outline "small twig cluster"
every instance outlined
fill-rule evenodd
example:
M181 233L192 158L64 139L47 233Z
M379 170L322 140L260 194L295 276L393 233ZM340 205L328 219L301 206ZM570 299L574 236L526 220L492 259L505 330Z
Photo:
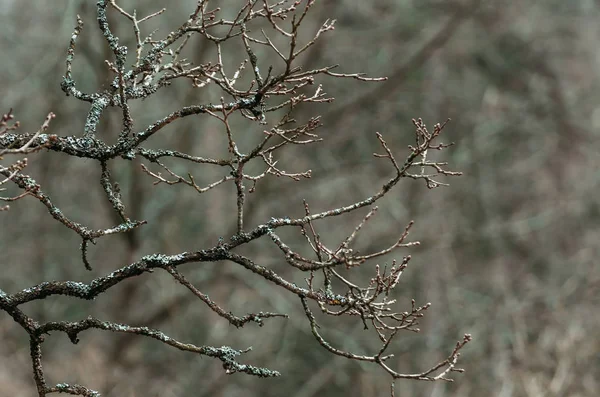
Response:
M269 176L286 177L296 181L311 177L311 170L292 172L284 169L277 158L282 148L289 145L309 145L322 141L317 132L322 123L318 115L303 123L293 119L294 112L301 104L331 102L320 84L310 94L305 93L318 77L349 78L365 81L385 81L355 73L335 73L336 64L305 71L298 63L298 57L308 51L322 35L334 29L335 20L326 20L309 41L301 42L299 34L301 25L317 0L282 0L272 5L265 0L246 0L233 19L219 18L219 8L210 8L210 0L201 0L185 22L162 39L156 39L156 31L143 38L141 24L164 13L163 9L141 18L118 5L115 0L98 0L97 18L100 29L114 57L105 64L114 77L108 88L95 93L85 93L78 89L72 70L77 40L83 30L83 21L79 16L67 51L66 70L61 87L66 94L90 105L81 136L51 135L44 133L51 115L37 134L18 134L8 125L0 135L0 149L5 153L25 152L43 149L97 161L100 171L99 183L121 223L106 229L96 229L76 222L57 207L34 179L22 173L24 164L0 168L0 173L22 190L42 203L53 218L81 236L82 262L89 271L93 268L86 255L89 244L106 235L130 232L147 221L130 219L119 189L109 171L109 163L138 157L147 161L141 168L157 184L185 184L202 194L230 182L236 189L235 234L213 246L173 255L149 255L87 283L68 281L45 282L13 294L0 291L0 306L29 334L34 376L40 397L55 392L92 396L99 394L83 386L62 384L47 386L42 367L42 345L45 335L52 331L65 332L73 343L78 343L78 333L91 328L147 336L176 348L219 359L228 373L239 372L262 377L278 376L279 372L236 362L236 357L247 351L223 347L198 346L177 341L158 330L109 322L90 317L81 321L37 323L18 306L57 294L82 299L93 299L123 281L157 269L167 272L218 315L237 327L253 322L263 325L263 319L288 316L280 313L262 312L236 316L212 300L176 270L184 264L223 261L234 263L299 297L316 340L330 352L351 359L376 363L395 379L448 380L449 371L463 371L455 367L461 348L471 339L467 334L447 358L426 371L414 374L397 373L389 364L388 348L400 330L418 331L418 321L431 304L419 306L413 299L410 311L396 312L393 292L410 260L410 254L388 266L374 265L374 276L364 285L349 280L339 272L340 266L350 270L397 250L420 244L407 241L412 220L389 247L373 253L360 253L352 248L363 227L378 211L373 205L404 178L424 179L430 189L444 184L433 179L461 173L445 170L446 163L427 161L427 151L444 149L451 145L436 143L446 124L436 124L430 133L421 119L413 120L416 130L415 144L403 162L397 161L395 152L379 132L376 136L384 152L373 156L388 159L395 173L376 193L359 201L322 212L311 213L308 202L304 202L304 216L296 219L272 218L259 225L249 226L245 223L248 195L255 191L260 180ZM149 149L142 145L176 120L198 115L212 117L221 124L228 151L224 157L203 157L168 149ZM223 93L218 104L198 104L176 110L138 130L129 103L155 94L176 79L188 80L194 88L215 87ZM308 301L313 301L325 315L359 317L365 328L372 327L382 346L374 355L363 355L344 351L330 345L320 334ZM235 252L236 248L266 236L278 247L289 265L308 274L306 287L298 286L250 258ZM350 213L362 208L369 208L367 215L335 248L326 247L318 232L318 221ZM164 157L228 170L223 177L205 185L199 184L192 174L180 175L163 162ZM129 69L126 64L128 50L112 32L106 10L110 5L131 23L135 40L135 61ZM239 147L231 118L235 113L264 129L259 143L246 152ZM122 128L115 143L97 135L97 126L105 110L110 107L121 108ZM182 56L186 46L195 35L213 45L216 60L195 65ZM289 247L277 232L284 228L297 228L315 256L307 257ZM236 68L230 69L223 50L225 42L240 40L247 58ZM281 62L277 65L264 65L256 54L259 47L272 51ZM262 171L254 175L246 170L250 162L262 164ZM261 20L272 29L255 31L254 23ZM250 83L243 83L245 74L251 75ZM282 40L288 44L284 47L275 44Z
M39 151L44 145L32 146L37 137L48 129L50 122L55 116L53 113L49 113L39 130L25 143L17 145L3 145L0 149L0 160L3 160L3 156L8 155L24 155ZM0 164L0 172L4 177L0 182L0 193L4 190L1 186L9 182L27 167L28 161L25 156L7 166ZM17 130L20 126L20 122L14 121L14 116L11 108L7 113L2 115L0 119L0 137ZM22 198L28 194L28 192L24 192L16 196L10 197L0 197L0 201L7 202L12 202ZM9 209L9 205L0 206L0 211L5 211Z

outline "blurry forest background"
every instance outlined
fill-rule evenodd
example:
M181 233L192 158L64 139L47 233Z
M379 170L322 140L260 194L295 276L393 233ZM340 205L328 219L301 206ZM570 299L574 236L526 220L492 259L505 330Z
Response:
M281 160L291 172L312 169L313 178L296 182L272 177L260 182L250 198L247 225L261 224L273 216L302 216L304 197L316 212L369 196L390 176L389 163L371 156L381 150L374 134L378 130L402 160L414 136L411 118L421 117L430 125L451 118L442 140L457 143L439 156L465 175L444 180L452 186L428 191L423 181L406 180L382 201L360 247L366 251L389 246L411 218L415 221L410 240L421 240L421 246L399 253L414 256L397 291L400 306L410 307L410 299L433 304L422 322L420 334L405 333L393 345L398 371L422 371L451 352L451 346L467 332L475 338L464 350L459 365L467 370L454 383L397 381L396 394L403 396L596 396L600 386L600 265L600 194L600 133L600 2L591 0L497 1L445 0L320 0L303 26L310 35L328 18L337 18L336 31L327 33L303 60L307 68L340 63L340 71L390 77L384 84L322 78L325 91L337 99L332 104L308 105L298 110L306 115L323 114L322 143L309 147L288 148ZM87 330L75 346L61 333L48 337L43 361L49 382L78 382L110 396L381 396L389 394L389 377L379 368L331 355L315 342L298 300L232 264L205 264L181 268L197 287L237 315L260 310L290 313L290 319L270 319L261 329L252 324L236 330L162 271L126 282L91 302L57 296L23 306L26 313L43 320L80 320L91 314L102 319L159 328L178 339L200 345L254 347L241 361L282 371L283 377L268 379L226 374L218 361L175 350L147 338ZM230 185L200 195L188 186L155 185L136 160L113 170L133 219L146 219L150 224L130 234L104 238L89 249L94 272L86 272L81 262L78 236L52 219L37 199L25 198L0 215L0 287L11 294L45 280L89 281L148 253L177 253L214 245L218 238L235 232L235 194ZM50 110L57 115L48 133L80 135L89 106L63 94L59 85L65 70L65 53L79 13L86 24L77 44L74 74L82 90L92 92L111 81L104 60L112 56L97 27L94 1L0 1L0 112L12 107L24 131L36 131ZM31 154L26 172L35 178L65 212L81 222L100 228L116 223L109 204L102 196L97 163L54 153ZM34 396L28 341L22 329L5 313L0 314L0 396ZM153 144L200 155L227 151L223 133L210 118L195 117L177 121L168 132L154 138ZM144 125L185 105L219 101L220 91L177 83L133 107L137 127ZM119 4L143 17L165 5L168 12L142 26L145 34L156 28L161 38L182 23L194 8L195 1L120 0ZM324 322L323 334L343 348L371 354L378 341L365 337L361 323L335 320ZM263 264L302 285L304 275L290 269L272 243L252 247ZM327 222L327 238L340 240L364 213ZM109 109L98 133L115 138L121 128L120 109ZM125 43L133 44L131 23L109 9L113 29ZM189 45L187 57L197 63L215 53L199 40ZM214 181L215 174L203 167L189 169L200 182ZM226 16L237 8L239 1L218 2ZM246 54L225 53L233 70ZM353 270L368 278L373 268Z

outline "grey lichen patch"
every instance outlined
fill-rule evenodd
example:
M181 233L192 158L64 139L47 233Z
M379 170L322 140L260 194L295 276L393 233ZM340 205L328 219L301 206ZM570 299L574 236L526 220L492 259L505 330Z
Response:
M186 260L187 253L184 252L179 254L173 255L170 256L171 260L178 263L182 262Z
M132 160L135 159L135 151L133 150L129 150L125 152L120 156L123 158L128 160Z
M248 368L247 372L253 375L260 377L277 377L281 376L281 373L277 371L266 368L251 366L244 366Z
M89 111L84 128L84 135L87 136L94 135L102 114L109 104L109 100L103 96L99 96L93 102Z
M153 267L160 267L167 266L172 264L172 256L170 256L162 254L150 254L152 255L147 255L143 257L141 261Z
M86 294L89 290L89 289L88 285L80 282L71 281L67 281L63 283L67 288L77 292L78 294L82 294L82 295Z
M67 96L72 95L75 90L75 82L72 78L68 78L67 76L63 77L63 81L61 83L61 89L65 92ZM67 61L72 62L72 61L74 57L71 55L67 57Z
M87 397L101 397L101 394L95 391L79 385L72 385L65 383L59 383L54 387L58 392L63 393L72 394L83 395Z

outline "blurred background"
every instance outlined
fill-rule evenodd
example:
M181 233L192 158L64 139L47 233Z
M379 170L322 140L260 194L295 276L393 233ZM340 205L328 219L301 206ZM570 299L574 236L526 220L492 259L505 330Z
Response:
M323 142L311 147L287 148L279 154L280 167L292 173L312 169L313 178L296 182L273 177L262 180L249 198L247 226L263 223L271 217L303 215L302 199L307 199L314 213L370 196L394 173L387 161L371 156L381 149L374 133L379 130L401 160L415 137L410 119L420 117L429 125L452 118L441 139L457 146L435 155L465 175L443 180L452 186L428 191L423 181L404 180L379 203L379 211L356 244L363 253L391 245L412 218L416 222L409 239L422 241L420 247L399 251L379 264L411 253L413 258L396 293L400 310L407 310L413 297L420 304L432 302L418 334L400 335L391 349L396 355L394 370L417 373L446 357L465 332L474 335L459 363L467 372L455 375L455 383L396 381L397 396L597 396L600 389L600 267L598 263L600 232L600 145L596 142L600 120L600 2L591 0L497 1L445 0L320 0L303 26L307 39L328 18L338 19L335 31L326 33L303 60L306 69L340 63L339 71L389 77L385 84L326 78L319 80L335 103L300 107L296 115L301 121L321 113ZM191 343L254 349L239 360L281 371L282 377L270 379L225 374L219 361L182 352L144 338L87 330L75 346L61 333L47 338L43 363L49 383L80 383L109 396L389 396L389 377L379 368L330 355L314 340L298 299L231 263L185 265L181 270L197 287L235 315L264 310L289 313L290 319L270 319L261 329L252 323L239 330L229 325L163 271L123 282L91 303L57 296L23 306L24 311L39 321L79 320L91 315L101 319L159 328L179 340ZM0 218L0 288L10 294L46 280L90 281L149 253L175 253L211 247L235 231L233 186L223 186L201 195L187 185L153 185L154 180L142 172L138 160L110 163L132 219L146 219L150 224L133 233L102 238L89 250L93 271L88 273L81 262L78 236L53 220L42 205L31 197L15 202ZM50 110L56 114L49 133L80 136L89 106L65 95L60 89L67 47L78 13L86 24L77 44L74 73L79 88L90 93L103 88L112 78L103 62L112 56L96 25L95 1L58 1L0 1L1 112L13 109L24 131L36 131ZM44 151L30 156L27 171L69 217L99 230L117 222L101 189L97 162ZM8 315L0 313L0 396L35 396L27 337ZM206 117L180 119L147 144L212 157L227 156L227 141L220 125ZM181 81L133 107L136 131L180 106L218 101L221 94L213 85L198 89ZM355 321L319 318L324 336L339 348L372 355L379 348L376 336ZM267 240L244 247L244 252L298 285L307 276L287 267L280 252ZM195 1L175 0L163 15L141 26L143 35L157 29L157 39L180 26L194 9ZM317 224L324 240L334 246L365 216L366 211ZM174 170L192 173L200 185L219 179L227 170L169 161ZM215 59L214 47L199 39L190 41L187 57L195 63ZM121 128L120 111L111 108L100 125L99 134L113 141ZM132 27L127 20L110 9L112 27L133 54ZM120 6L141 16L157 11L163 4L147 0L121 0ZM236 132L241 146L256 142L264 127L238 121ZM223 54L232 72L246 55L232 47ZM281 63L274 54L260 48L256 53L263 68ZM370 279L375 262L350 271L354 281ZM218 2L229 18L243 1ZM300 233L293 231L281 235L294 246L302 244Z

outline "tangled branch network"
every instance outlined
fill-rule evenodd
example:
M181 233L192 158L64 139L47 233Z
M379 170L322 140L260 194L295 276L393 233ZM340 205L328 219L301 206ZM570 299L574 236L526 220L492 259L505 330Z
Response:
M428 161L427 152L443 150L452 145L438 142L447 123L437 124L430 131L421 119L413 120L416 139L402 162L379 132L374 136L382 150L373 156L387 160L394 175L376 191L362 200L314 214L305 200L301 218L272 218L251 227L245 223L248 195L252 193L261 179L274 176L299 180L311 177L310 171L290 172L283 169L275 158L283 147L295 145L308 146L322 141L317 132L322 123L318 115L302 123L293 118L294 110L307 103L325 103L333 101L315 81L318 76L374 82L386 79L336 72L336 64L305 71L298 61L323 35L334 30L335 20L326 20L308 40L300 40L301 27L317 0L279 1L271 5L267 0L248 0L228 20L207 0L201 0L185 22L163 38L155 38L156 32L143 37L141 28L144 23L165 13L164 9L144 17L125 10L114 0L98 0L97 5L97 24L112 53L112 58L104 64L114 77L106 89L91 94L79 89L72 72L77 41L83 31L84 22L79 16L67 50L66 69L61 88L69 96L90 105L81 135L69 136L47 133L53 113L36 133L19 133L11 112L4 116L0 128L0 158L44 150L96 161L100 171L99 184L120 222L107 229L96 229L78 222L58 208L40 184L23 172L28 162L22 157L9 165L0 165L1 185L12 183L22 191L18 196L1 198L7 202L31 196L46 207L49 215L81 237L81 261L86 269L93 270L87 254L90 244L107 235L130 232L147 224L144 220L130 218L121 193L109 170L109 163L143 158L142 169L155 184L185 184L201 194L225 184L233 184L236 193L235 234L213 246L173 255L156 254L144 256L88 283L69 281L44 282L14 293L0 292L0 306L29 336L33 373L39 397L56 392L95 397L100 393L82 385L61 383L48 385L42 364L42 345L50 332L63 332L76 344L81 332L93 329L146 336L178 349L220 360L227 374L239 372L260 377L280 376L277 371L238 362L240 355L247 351L226 347L198 346L173 339L159 330L110 322L91 317L77 321L38 322L20 309L23 304L57 295L91 300L122 282L155 270L165 271L217 314L236 327L252 322L262 325L265 319L288 316L280 313L262 312L236 316L209 298L178 271L180 266L203 262L227 261L236 264L298 298L316 341L331 353L348 359L374 363L390 375L392 379L450 380L449 373L463 370L456 367L460 351L471 338L469 334L457 343L446 358L420 373L399 373L389 364L394 355L387 351L401 330L418 331L418 322L431 304L417 305L413 299L410 311L397 312L392 294L411 258L410 254L388 266L375 265L373 277L362 286L348 279L338 270L356 268L399 249L419 245L407 241L413 222L409 222L392 245L378 252L360 253L352 249L363 227L377 212L375 204L403 179L422 179L430 189L443 185L437 178L461 174L446 169L447 163ZM214 118L220 123L228 149L227 157L219 158L202 157L170 149L150 149L143 145L177 120L199 116ZM169 87L176 80L186 80L195 88L214 87L222 92L220 103L196 104L173 111L145 126L137 127L130 105ZM360 320L381 342L380 348L370 356L336 348L322 336L314 312L315 307L327 316L351 316ZM264 237L280 250L287 264L306 274L306 285L298 286L251 258L238 253L235 249ZM363 209L369 210L364 218L337 246L327 247L319 236L319 222ZM166 158L229 170L227 176L206 185L198 184L191 174L181 175L162 162ZM112 31L107 15L108 6L131 24L135 40L134 65L126 65L129 50ZM233 114L262 127L263 135L256 145L244 153L236 141L238 134L230 121ZM119 108L122 116L122 127L114 143L97 133L99 123L108 108ZM188 43L196 37L209 43L214 52L214 60L195 65L183 57ZM292 249L281 236L280 229L297 229L312 252L308 257ZM224 45L235 41L245 52L245 60L235 68L230 68L225 58ZM272 52L278 60L277 64L266 66L256 54L264 51ZM263 168L259 174L247 172L249 163ZM255 28L261 22L266 29Z

